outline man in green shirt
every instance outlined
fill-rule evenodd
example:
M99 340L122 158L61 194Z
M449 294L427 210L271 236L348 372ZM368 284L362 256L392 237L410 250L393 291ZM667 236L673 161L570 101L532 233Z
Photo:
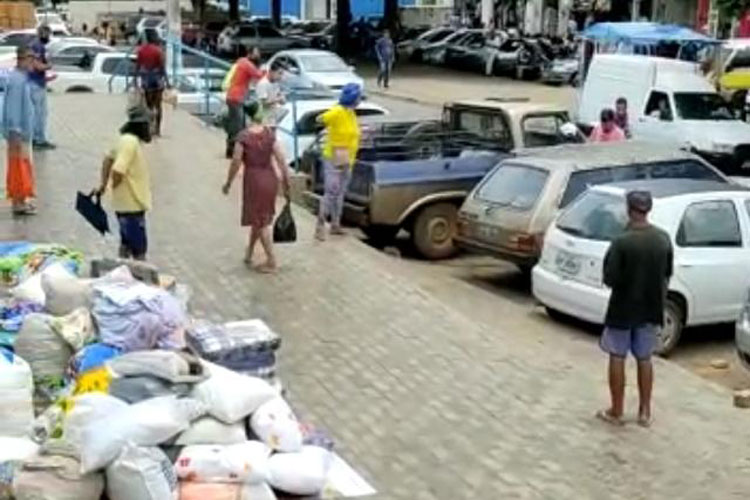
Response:
M612 289L600 344L602 349L610 355L609 366L609 385L611 397L611 408L597 412L599 418L613 424L622 425L625 385L625 361L629 350L637 360L638 383L640 402L637 422L647 428L651 423L651 395L653 383L653 371L651 356L656 346L658 329L662 326L668 281L672 273L672 249L669 237L666 233L648 222L648 214L652 207L652 198L648 191L632 191L626 196L629 221L626 231L612 242L604 260L603 283Z

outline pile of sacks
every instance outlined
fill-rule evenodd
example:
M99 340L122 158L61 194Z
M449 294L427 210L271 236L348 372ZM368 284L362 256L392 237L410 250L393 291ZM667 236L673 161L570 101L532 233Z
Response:
M15 352L0 350L0 497L22 500L96 500L104 495L111 500L218 499L267 500L278 494L319 495L324 491L334 456L331 443L302 425L272 382L280 338L259 320L217 325L190 320L186 305L166 289L139 282L124 266L94 280L82 280L63 268L48 267L11 291L15 294L33 292L44 311L26 314L14 344Z

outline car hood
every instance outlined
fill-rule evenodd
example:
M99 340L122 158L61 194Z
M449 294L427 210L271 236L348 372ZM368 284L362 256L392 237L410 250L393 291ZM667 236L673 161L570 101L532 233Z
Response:
M355 83L361 86L363 85L363 81L361 77L352 72L346 71L340 72L310 72L306 73L311 80L327 87L339 88L349 83Z
M680 123L681 135L689 144L703 151L713 151L718 150L714 144L728 144L734 146L741 144L750 144L750 125L739 120L682 120ZM707 129L711 131L711 134L706 134Z

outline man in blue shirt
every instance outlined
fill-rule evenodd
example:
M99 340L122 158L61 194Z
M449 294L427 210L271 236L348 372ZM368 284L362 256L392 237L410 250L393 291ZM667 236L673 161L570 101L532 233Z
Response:
M29 77L31 81L31 93L34 110L34 128L33 147L36 149L54 149L55 145L48 141L46 134L47 116L48 112L47 103L47 72L51 67L47 60L46 46L49 42L51 33L50 28L46 25L41 25L38 30L38 38L31 44L31 49L36 59L34 69L30 72Z
M394 44L391 38L389 30L386 29L377 41L375 45L375 50L379 64L379 70L377 80L378 88L382 85L387 89L389 86L390 75L395 56Z

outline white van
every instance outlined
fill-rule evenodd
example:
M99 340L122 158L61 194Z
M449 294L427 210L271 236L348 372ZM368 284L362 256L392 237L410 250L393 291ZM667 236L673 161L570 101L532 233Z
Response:
M726 169L750 168L750 125L735 118L730 108L702 74L695 63L663 58L634 55L598 54L593 58L580 96L578 119L584 125L595 125L603 108L614 108L616 99L624 96L628 102L630 126L633 138L674 144L694 150L716 165Z

